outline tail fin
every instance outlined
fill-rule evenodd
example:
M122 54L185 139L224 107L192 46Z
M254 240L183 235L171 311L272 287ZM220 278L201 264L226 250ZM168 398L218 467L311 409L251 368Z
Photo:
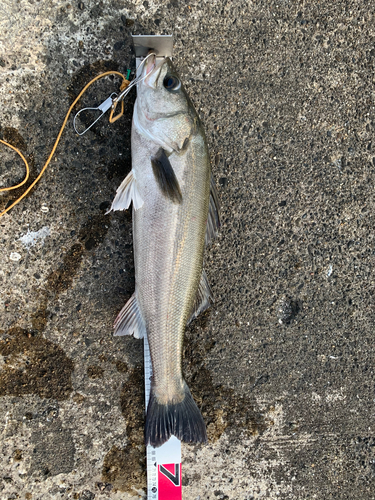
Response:
M175 404L159 404L151 387L150 398L147 411L145 437L146 443L156 447L160 446L165 442L173 435L182 441L193 443L200 443L207 442L206 428L200 411L195 403L188 387L185 382L185 397L182 402Z

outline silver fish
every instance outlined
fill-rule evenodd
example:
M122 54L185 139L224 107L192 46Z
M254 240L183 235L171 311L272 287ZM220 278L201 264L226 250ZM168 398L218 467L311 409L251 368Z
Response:
M205 424L183 377L181 367L184 330L187 324L210 305L212 296L203 267L204 246L215 236L219 227L218 201L211 175L210 161L204 130L196 112L171 61L167 58L157 63L152 55L143 69L143 79L137 86L137 98L134 106L131 143L132 151L132 169L118 189L111 210L125 210L133 201L133 230L136 291L115 320L115 335L133 334L138 339L147 334L150 348L153 371L150 398L147 411L145 436L147 445L160 446L173 435L186 442L203 442L207 440Z

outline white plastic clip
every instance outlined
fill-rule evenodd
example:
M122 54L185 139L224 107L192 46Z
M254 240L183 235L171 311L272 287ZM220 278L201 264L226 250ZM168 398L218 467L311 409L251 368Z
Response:
M73 125L76 133L81 136L82 135L86 133L112 106L114 100L113 96L117 97L117 93L112 93L110 97L108 97L100 106L93 108L95 107L87 107L82 109L78 112L76 114L74 117L73 121ZM76 127L76 118L84 111L88 111L86 110L100 111L101 113L83 132L79 132Z

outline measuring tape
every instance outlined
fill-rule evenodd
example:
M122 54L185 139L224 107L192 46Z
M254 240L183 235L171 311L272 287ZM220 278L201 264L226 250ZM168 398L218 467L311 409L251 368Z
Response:
M173 435L169 440L158 448L148 445L146 448L147 472L147 500L182 500L181 471L181 442ZM147 335L144 338L144 360L145 382L145 398L146 410L148 403L150 394L152 371L152 365Z

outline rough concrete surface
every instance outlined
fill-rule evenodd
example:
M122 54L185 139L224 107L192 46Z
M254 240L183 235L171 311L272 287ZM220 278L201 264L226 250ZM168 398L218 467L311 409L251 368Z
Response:
M205 125L222 209L221 236L206 250L205 265L216 300L210 311L193 323L186 333L184 371L208 426L208 446L183 446L183 497L190 500L311 499L375 499L374 347L375 265L374 213L375 125L374 99L375 23L371 2L347 1L179 1L69 1L2 0L0 10L0 137L19 147L30 161L33 180L48 156L71 101L92 77L108 69L135 68L130 34L175 34L174 60ZM38 186L0 221L0 499L145 499L144 422L142 340L112 337L112 322L135 287L130 212L104 215L120 182L130 169L130 129L134 93L127 100L124 117L111 126L106 117L82 138L75 134L70 120L53 161ZM23 177L23 163L0 145L0 184L12 185ZM89 90L79 106L97 105L118 88L118 80L109 78ZM0 195L1 210L23 190Z

